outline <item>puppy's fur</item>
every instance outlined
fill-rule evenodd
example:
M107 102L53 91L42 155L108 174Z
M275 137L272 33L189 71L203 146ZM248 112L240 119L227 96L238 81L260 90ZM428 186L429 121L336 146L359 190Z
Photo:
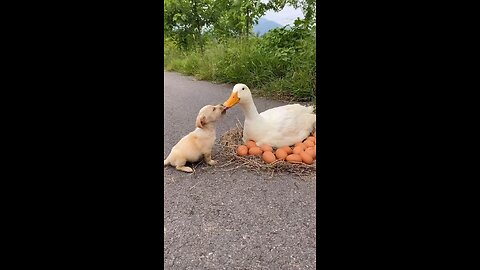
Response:
M206 105L200 110L196 120L196 129L181 139L172 149L169 155L164 161L164 166L169 165L174 166L178 170L186 172L193 172L192 168L185 166L186 162L197 162L203 157L206 163L210 165L216 164L216 161L211 159L211 154L215 139L216 139L216 134L215 125L217 120L225 113L226 109L223 105L219 105L215 106L211 105Z

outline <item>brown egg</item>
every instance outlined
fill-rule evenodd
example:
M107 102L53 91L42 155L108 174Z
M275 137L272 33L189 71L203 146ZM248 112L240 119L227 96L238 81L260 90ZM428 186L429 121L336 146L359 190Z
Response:
M305 150L306 154L307 152L314 160L316 157L316 148L314 147L310 147Z
M301 159L300 155L296 154L291 154L286 157L286 160L291 163L301 163L302 161L302 157Z
M275 155L271 152L268 151L264 152L262 156L263 160L267 163L271 163L275 161L276 159Z
M313 163L313 159L311 155L309 153L305 152L301 152L300 155L301 158L303 163L309 164L309 165Z
M285 147L278 148L283 150L288 154L292 154L293 152L292 148L288 146L283 146Z
M306 148L311 147L313 147L315 145L313 141L309 140L305 140L303 144L304 144Z
M301 147L300 145L295 147L293 150L293 154L298 154L304 151L304 150L303 143Z
M253 147L251 148L250 148L248 152L250 156L251 155L257 155L257 156L261 155L263 151L259 148L261 147Z
M244 145L240 145L237 149L237 154L240 156L244 156L248 154L248 147Z
M276 154L277 159L282 160L284 160L288 155L288 153L282 148L278 149L277 149L275 154Z
M260 147L262 151L267 152L265 151L272 152L273 152L273 148L269 145L263 145Z
M305 140L307 140L311 141L315 143L316 142L316 138L312 136L310 136Z
M294 148L299 146L303 148L303 151L305 149L305 145L301 142L297 143L296 143Z
M246 145L249 149L253 147L257 147L256 143L254 142L256 141L250 140L248 141L247 141Z

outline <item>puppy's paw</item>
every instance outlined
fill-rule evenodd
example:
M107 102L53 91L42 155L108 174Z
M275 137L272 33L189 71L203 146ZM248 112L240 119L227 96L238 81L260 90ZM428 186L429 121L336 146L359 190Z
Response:
M193 172L193 169L189 167L185 166L177 166L176 168L177 170L189 173Z
M208 163L208 164L213 166L213 165L217 164L217 161L215 160L210 160Z

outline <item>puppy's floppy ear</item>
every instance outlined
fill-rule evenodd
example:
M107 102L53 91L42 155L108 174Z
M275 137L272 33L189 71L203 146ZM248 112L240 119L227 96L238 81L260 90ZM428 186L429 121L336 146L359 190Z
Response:
M196 120L196 127L201 128L203 128L203 125L207 124L206 123L206 116L204 115L198 115L197 119Z

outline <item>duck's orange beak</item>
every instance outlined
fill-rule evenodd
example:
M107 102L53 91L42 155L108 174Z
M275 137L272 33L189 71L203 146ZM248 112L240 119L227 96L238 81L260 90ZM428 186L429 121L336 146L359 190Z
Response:
M228 108L230 108L237 104L240 100L238 96L238 92L233 92L229 98L223 105Z

